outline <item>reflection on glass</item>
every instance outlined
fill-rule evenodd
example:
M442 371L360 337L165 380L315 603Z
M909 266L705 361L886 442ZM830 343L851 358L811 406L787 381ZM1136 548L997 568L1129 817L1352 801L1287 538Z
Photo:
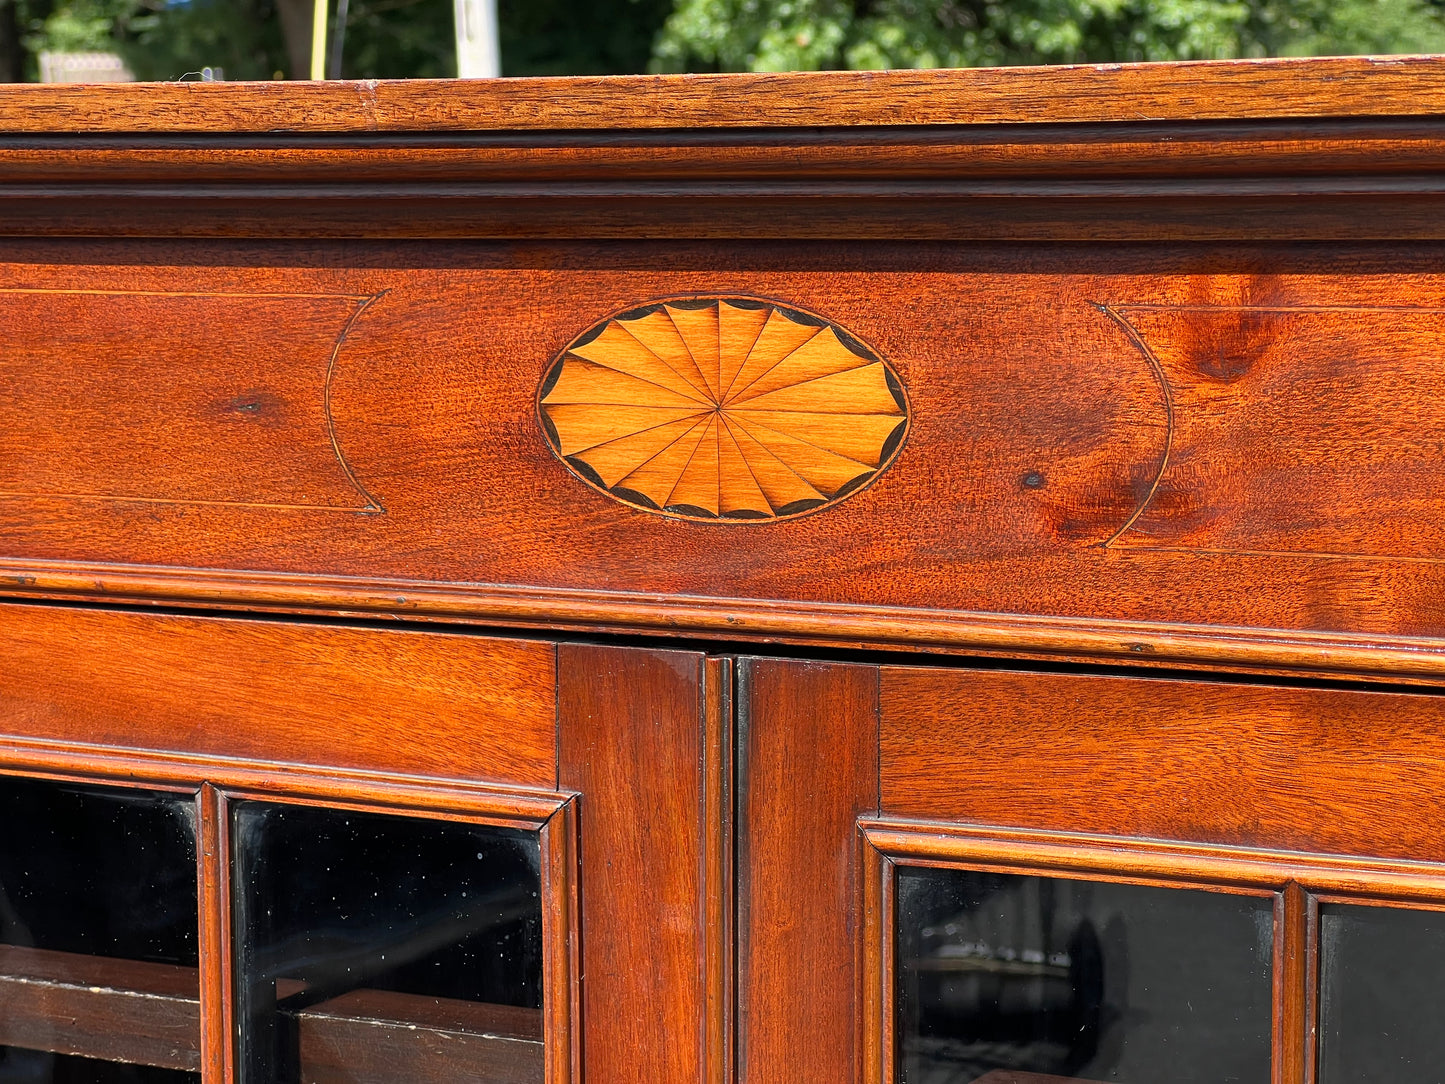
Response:
M345 1080L353 1084L466 1080L518 1084L542 1081L542 934L538 838L535 834L500 828L407 817L248 802L233 809L238 1020L241 1024L241 1079L249 1084L295 1084L300 1081Z
M898 877L897 1059L902 1084L1053 1084L1061 1078L1139 1084L1266 1084L1270 1080L1272 900L1267 898L1041 877L902 867Z
M133 1081L142 1084L198 1079L199 1053L195 815L192 796L0 776L0 1084Z
M1445 984L1445 913L1350 905L1321 905L1319 1078L1322 1084L1435 1084L1445 1078L1445 1029L1442 1024Z

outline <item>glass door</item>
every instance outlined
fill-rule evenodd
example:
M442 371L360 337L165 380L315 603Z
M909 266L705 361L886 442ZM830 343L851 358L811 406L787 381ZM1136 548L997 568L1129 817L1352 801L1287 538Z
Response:
M569 919L571 811L567 801L456 796L443 790L410 798L407 810L321 794L157 790L0 774L0 1084L200 1084L209 1033L224 1077L252 1084L378 1084L474 1081L484 1084L560 1084L568 1074L569 946L577 941ZM202 926L230 928L211 955L200 952ZM549 993L560 980L562 1009L549 1015ZM216 900L220 913L208 913L202 896Z
M0 776L0 1081L16 1084L199 1084L201 1059L197 927L197 812L192 794Z

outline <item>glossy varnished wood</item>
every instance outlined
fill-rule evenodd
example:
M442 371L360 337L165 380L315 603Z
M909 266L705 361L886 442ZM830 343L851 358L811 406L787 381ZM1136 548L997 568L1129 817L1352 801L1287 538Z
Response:
M864 1081L891 1084L897 1079L893 1044L894 936L892 910L896 865L953 868L1273 896L1274 904L1272 1080L1277 1084L1306 1084L1314 1080L1318 987L1318 904L1321 899L1341 898L1381 905L1406 901L1416 907L1445 910L1445 864L1362 860L1247 847L1182 844L1116 836L864 818L859 824L865 841L865 908L882 918L865 926L864 957L871 967L863 973L865 1045L872 1054ZM1032 1084L1034 1077L1022 1073L1019 1084Z
M1185 843L1118 835L1005 828L984 824L924 822L887 817L860 819L857 826L875 857L921 866L954 866L991 871L1049 876L1081 875L1103 880L1170 887L1210 885L1261 895L1282 892L1293 883L1320 901L1379 901L1429 909L1445 908L1445 863L1321 854L1213 844ZM1307 922L1296 924L1296 932L1308 936Z
M799 641L1436 676L1445 673L1445 626L1438 620L1434 328L1445 301L1438 268L1445 130L1433 97L1442 61L1394 58L1059 69L342 85L15 89L0 102L0 229L26 236L0 248L0 337L10 328L0 419L13 436L0 461L5 590L24 594L418 615L591 629L780 636ZM889 448L890 406L875 394L877 443L819 413L776 462L703 408L644 440L571 415L613 402L591 358L547 372L584 330L659 299L747 297L813 314L886 358L917 411L904 444ZM700 509L703 519L764 516L747 544L698 526L639 519L646 507ZM838 508L807 507L848 490L838 453L869 470L897 460ZM576 477L550 453L546 429L559 411L560 455L586 464Z
M839 127L820 114L815 121L752 130L741 110L735 127L659 131L635 126L596 132L559 123L529 132L494 126L483 105L503 100L513 84L467 84L459 93L479 104L470 130L314 134L194 128L175 133L0 134L0 233L120 236L492 237L1004 239L1316 239L1439 238L1441 125L1424 98L1397 117L1292 118L1285 112L1232 120L1136 115L1126 98L1108 121L1056 120L1057 108L1035 126L975 116L967 104L931 123L864 122ZM579 83L565 89L590 95L567 102L584 110L615 92L655 92L659 109L687 102L696 83L646 79ZM786 94L787 81L769 77L755 103ZM926 73L961 86L983 73ZM1324 63L1296 72L1303 86L1331 67ZM243 101L249 88L230 86L218 106ZM1036 75L1024 71L1008 81L1023 89ZM393 88L415 100L422 87Z
M203 1081L235 1079L235 1048L232 1041L235 1032L234 1003L230 993L235 987L234 960L230 950L232 940L231 881L231 854L228 799L224 791L209 783L201 785L197 795L199 1020L200 1066Z
M845 332L812 315L756 298L696 298L668 299L607 320L583 333L549 368L539 389L539 417L554 452L586 482L634 507L690 519L759 521L809 513L862 487L884 470L903 442L907 423L906 399L901 384L883 361Z
M1152 660L1436 673L1443 665L1429 499L1432 322L1445 294L1424 255L1401 249L1176 253L911 249L701 249L463 250L367 249L353 271L307 269L323 255L313 247L192 250L189 268L170 246L116 246L104 267L67 265L64 245L10 251L9 275L75 304L71 289L95 289L89 321L11 322L17 345L3 363L19 388L35 375L60 415L29 399L15 408L46 439L6 445L7 590L421 614L616 629L634 627L837 642L1122 656ZM715 525L670 523L606 499L555 461L535 411L543 370L576 332L626 299L721 283L788 297L837 319L895 363L920 413L896 462L867 489L819 514L749 528L747 546ZM172 399L100 381L98 406L79 419L63 365L66 326L111 341L143 315L167 325L149 364L187 373ZM278 373L276 383L185 337L198 308L214 304L232 333ZM311 313L319 290L335 305L308 351L275 330L294 304ZM148 470L137 432L159 431L164 470ZM239 274L258 276L259 309L235 308ZM1016 358L1048 356L1048 380L1029 380ZM910 298L907 319L878 301L889 292ZM637 270L595 271L621 259ZM218 488L216 454L231 472ZM1208 369L1227 344L1227 367ZM486 328L472 313L486 299Z
M1108 656L1155 661L1439 674L1445 664L1429 480L1437 472L1433 321L1445 300L1430 248L957 248L936 245L820 246L368 246L347 248L351 268L318 268L336 254L315 245L132 244L89 247L34 242L0 249L0 323L16 344L0 363L17 392L0 399L17 437L0 452L6 519L4 590L21 593L422 615L615 630L641 627L715 635L784 635L799 641ZM675 522L614 501L571 472L550 449L536 400L548 366L580 332L630 302L720 287L780 298L834 320L894 365L916 413L892 466L843 502L788 521ZM139 326L148 329L146 364L135 366L110 347Z
M736 662L730 658L709 657L704 664L705 694L704 705L702 837L703 843L701 972L705 982L701 1084L731 1084L735 1081L737 957L736 830L736 725L738 702Z
M265 798L507 825L541 833L546 1004L520 1048L487 1041L495 1027L357 996L306 1020L318 1070L345 1077L356 1033L375 1033L369 1075L486 1076L492 1054L514 1053L549 1082L886 1082L892 1073L893 869L905 863L1240 892L1276 898L1274 1084L1305 1084L1313 1070L1321 899L1445 909L1445 853L1432 827L1445 813L1445 700L1403 682L1445 682L1440 418L1445 60L1396 58L1003 70L473 82L49 88L0 90L0 571L0 767L50 777L200 789L200 1063L210 1084L234 1075L226 806L234 798ZM990 669L773 658L743 664L680 649L679 636L791 645L992 654ZM657 636L646 648L551 642L574 632ZM393 616L487 627L429 632L374 620ZM1173 669L1159 680L1081 665L1118 662ZM499 626L525 627L548 642L502 638ZM232 617L141 612L152 603Z
M1049 68L771 74L405 82L257 83L234 88L198 83L155 84L139 95L120 86L7 88L0 110L0 130L33 132L352 131L595 128L773 127L791 125L911 124L1118 120L1117 103L1125 97L1145 119L1216 117L1391 115L1436 111L1445 79L1432 57L1345 58L1341 59L1208 62L1177 65L1105 65Z
M559 649L560 778L563 786L579 791L582 1060L588 1080L712 1080L722 1053L714 1047L723 1037L716 1026L717 968L726 958L716 899L718 808L722 718L716 705L709 711L708 674L716 674L697 653L566 644Z
M569 799L558 806L540 827L541 879L547 890L543 903L543 1008L540 1015L543 1042L544 1078L547 1084L574 1084L582 1078L582 1031L581 994L582 942L580 923L580 885L579 836L576 799Z
M1289 881L1277 898L1275 914L1276 948L1274 962L1275 1039L1274 1079L1280 1084L1315 1080L1315 1072L1318 951L1318 903L1297 881Z
M1431 827L1445 801L1439 780L1445 769L1445 699L1431 694L1143 679L1088 675L1015 674L887 667L881 677L881 803L886 813L929 820L966 822L1445 862L1445 849Z
M229 758L378 770L393 774L487 779L551 789L555 784L555 656L552 644L345 628L9 605L4 608L0 637L7 663L0 677L0 724L14 737Z
M860 1025L861 877L856 819L878 808L877 677L874 667L753 659L743 662L739 688L744 707L739 737L738 854L738 1079L746 1084L814 1084L857 1078L863 1049Z
M196 968L0 945L0 1045L193 1072L201 1068L198 980Z
M544 1052L539 1011L376 990L360 989L294 1012L302 1077L313 1084L386 1084L402 1079L430 1084L464 1080L487 1084L514 1084L543 1081Z

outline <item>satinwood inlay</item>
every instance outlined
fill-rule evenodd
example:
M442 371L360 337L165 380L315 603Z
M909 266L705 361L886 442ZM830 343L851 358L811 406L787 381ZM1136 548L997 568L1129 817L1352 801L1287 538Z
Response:
M715 520L769 520L798 515L829 505L869 483L892 462L908 427L908 403L901 380L879 356L837 325L787 305L746 297L697 297L662 301L607 318L584 332L551 364L539 390L539 414L549 442L566 464L589 484L632 506L685 518Z

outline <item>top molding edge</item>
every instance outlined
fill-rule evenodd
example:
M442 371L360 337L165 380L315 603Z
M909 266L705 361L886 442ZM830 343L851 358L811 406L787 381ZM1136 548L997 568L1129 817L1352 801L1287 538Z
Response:
M1445 56L1391 56L868 72L833 72L455 80L57 85L20 84L0 87L0 133L111 134L172 133L319 133L549 131L706 128L876 127L1011 124L1445 116Z

